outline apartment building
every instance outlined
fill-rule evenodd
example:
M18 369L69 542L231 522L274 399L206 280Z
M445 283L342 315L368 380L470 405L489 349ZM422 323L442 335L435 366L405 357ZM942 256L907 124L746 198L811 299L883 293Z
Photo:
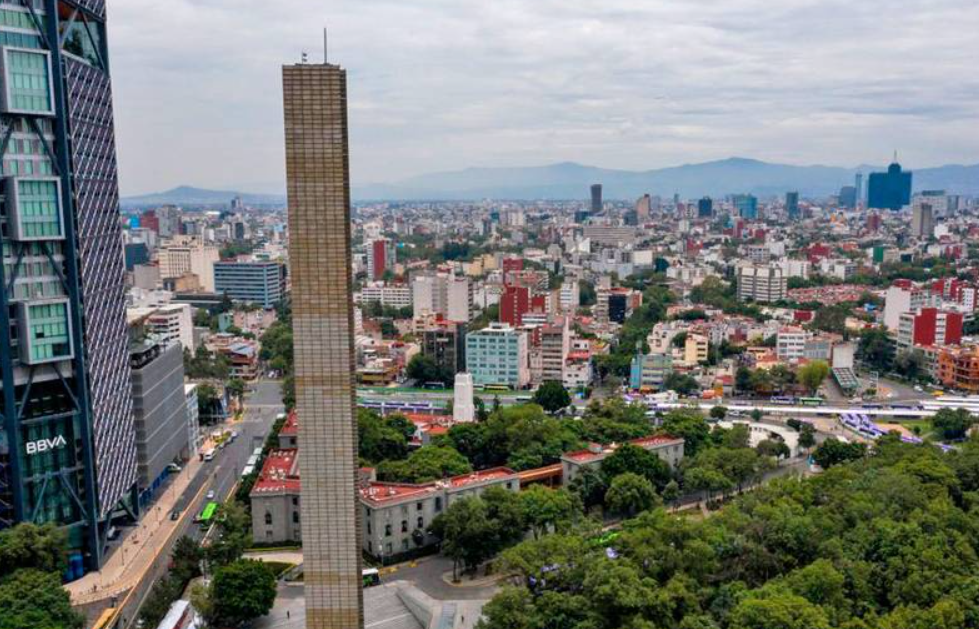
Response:
M202 290L206 292L215 292L214 265L220 261L220 253L217 247L205 244L201 239L193 237L178 236L162 245L158 251L158 257L161 279L173 279L182 277L188 274L193 274L198 278Z
M359 305L364 305L372 303L379 303L383 306L398 308L412 307L413 303L412 287L401 284L388 284L384 282L370 282L358 293L354 297L354 302Z
M491 323L489 327L478 331L470 332L466 335L466 357L467 371L472 374L475 386L505 386L515 390L525 388L530 382L529 345L526 333L504 323Z
M783 272L781 266L775 265L762 266L758 265L749 265L738 268L737 285L737 291L738 299L742 301L754 301L762 303L773 303L785 299L787 291L787 278Z

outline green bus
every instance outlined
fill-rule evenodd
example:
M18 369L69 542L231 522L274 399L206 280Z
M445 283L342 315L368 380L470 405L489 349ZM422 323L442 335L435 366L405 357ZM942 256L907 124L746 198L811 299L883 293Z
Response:
M196 521L204 527L208 526L212 523L218 508L218 503L214 502L207 503L202 511L197 518Z
M821 397L803 397L799 399L800 405L807 406L819 406L823 405L824 401Z
M364 588L380 585L380 574L378 569L374 568L366 568L362 570L362 579Z

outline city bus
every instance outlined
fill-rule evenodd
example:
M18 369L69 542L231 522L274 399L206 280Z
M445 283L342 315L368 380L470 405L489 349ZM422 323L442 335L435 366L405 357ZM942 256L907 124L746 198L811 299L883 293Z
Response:
M483 386L482 389L485 392L508 392L512 389L507 385L501 384L489 384Z
M380 585L380 574L377 568L366 568L362 570L362 579L364 588Z
M111 607L103 612L96 621L92 628L93 629L109 629L114 626L114 622L116 619L117 608Z
M208 502L204 508L196 519L197 523L206 528L212 523L218 508L218 502Z
M821 406L824 402L823 398L817 397L803 397L798 400L800 405L807 406Z

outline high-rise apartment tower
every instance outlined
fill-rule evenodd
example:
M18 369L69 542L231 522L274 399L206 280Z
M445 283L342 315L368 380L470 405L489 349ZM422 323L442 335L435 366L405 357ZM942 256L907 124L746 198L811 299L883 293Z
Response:
M308 629L346 629L363 626L361 559L358 522L360 515L356 493L357 455L357 430L355 413L349 165L346 84L346 71L335 65L297 64L283 67L285 134L293 314L296 400L301 432L302 513L306 618Z
M131 396L124 277L125 272L119 213L112 96L106 41L104 0L34 0L3 4L0 25L0 155L2 162L2 266L0 270L0 367L2 374L0 457L0 528L20 522L55 522L67 527L70 546L68 577L76 577L101 565L107 520L120 504L135 511L137 457Z

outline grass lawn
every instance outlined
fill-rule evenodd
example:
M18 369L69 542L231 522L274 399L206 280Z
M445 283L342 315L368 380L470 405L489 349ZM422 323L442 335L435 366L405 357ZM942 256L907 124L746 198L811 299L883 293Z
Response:
M891 419L886 422L880 422L882 423L899 424L914 432L916 427L918 428L917 436L924 438L929 436L933 436L933 426L930 419Z

